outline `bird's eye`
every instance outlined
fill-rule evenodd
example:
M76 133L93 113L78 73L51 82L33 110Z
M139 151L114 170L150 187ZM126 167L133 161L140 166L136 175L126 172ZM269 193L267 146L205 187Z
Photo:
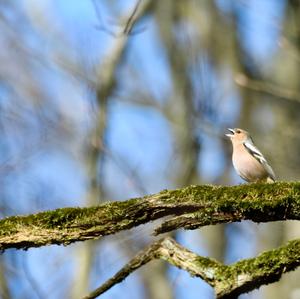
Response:
M236 133L239 134L241 133L241 130L237 129L239 130L236 130Z

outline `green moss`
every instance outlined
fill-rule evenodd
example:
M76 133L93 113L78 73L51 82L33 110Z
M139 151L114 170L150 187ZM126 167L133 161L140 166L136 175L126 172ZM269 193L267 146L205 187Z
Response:
M190 229L205 225L229 221L239 221L243 219L255 219L255 215L266 215L270 221L274 215L280 214L282 220L287 213L291 219L300 219L300 182L278 182L273 184L248 184L236 186L214 186L210 185L198 186L193 185L182 189L172 190L164 190L157 194L120 202L114 202L106 203L97 207L81 208L64 208L26 216L18 216L10 217L0 220L0 236L11 236L17 233L24 232L28 235L33 229L41 231L45 229L56 231L65 230L64 234L78 230L85 234L87 230L96 232L100 235L109 234L160 218L167 215L183 215L188 219L192 219ZM232 215L230 219L225 217ZM197 221L200 223L197 227Z
M22 229L36 227L40 229L62 229L75 228L80 226L89 228L95 225L100 225L106 223L108 219L117 221L124 218L126 213L128 213L128 208L133 206L138 203L138 199L132 199L124 202L114 202L101 205L97 207L81 208L62 208L51 211L48 211L26 216L14 216L5 218L0 221L0 236L10 235Z
M259 204L259 200L262 198L270 200L279 197L300 197L300 183L296 182L279 182L272 184L257 183L251 184L245 184L237 186L221 186L203 185L199 186L193 185L182 189L172 190L165 190L156 195L158 199L166 201L169 203L177 203L183 201L185 202L190 199L191 201L200 203L218 201L228 202L230 199L230 204L235 201L241 202L239 201L248 200L257 201L256 204Z
M252 282L253 281L262 278L266 281L272 282L278 280L282 273L293 270L299 265L300 257L300 240L295 240L288 243L288 244L277 249L265 252L254 258L242 260L232 265L219 268L216 274L223 283L218 287L225 290L228 289L233 289L239 287L237 283L239 275L248 275Z

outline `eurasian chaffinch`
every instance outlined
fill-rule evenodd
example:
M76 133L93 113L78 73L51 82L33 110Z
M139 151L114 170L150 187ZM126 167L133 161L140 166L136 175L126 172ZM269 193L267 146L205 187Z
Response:
M233 146L233 150L232 159L233 165L236 171L241 178L248 182L256 182L260 181L275 182L275 175L271 167L261 152L257 148L254 144L251 137L247 131L237 128L233 129L227 129L232 133L225 135L230 138Z

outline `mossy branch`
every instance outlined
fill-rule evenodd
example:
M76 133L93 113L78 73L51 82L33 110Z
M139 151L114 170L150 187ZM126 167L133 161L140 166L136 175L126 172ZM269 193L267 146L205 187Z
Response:
M83 241L89 239L97 239L104 235L108 235L167 216L177 216L163 223L155 232L159 233L179 228L192 229L207 225L228 222L240 221L246 219L250 219L256 222L264 222L291 219L300 220L300 182L278 182L273 184L253 184L230 187L205 185L193 186L171 191L165 190L157 194L120 202L111 202L96 207L84 208L64 208L26 216L17 216L5 218L0 221L0 250L11 248L19 248L26 249L32 247L38 247L53 244L61 244L65 245L78 241Z
M101 286L89 294L83 299L92 299L97 297L118 283L122 281L130 274L145 264L156 259L162 259L175 266L188 272L193 276L200 277L214 288L216 294L216 298L221 299L237 298L237 296L243 293L248 292L262 285L268 284L279 280L282 274L293 270L300 265L300 240L291 241L285 246L261 254L255 258L247 259L238 262L228 266L210 258L200 256L181 246L170 238L166 238L154 243L136 256L115 275Z

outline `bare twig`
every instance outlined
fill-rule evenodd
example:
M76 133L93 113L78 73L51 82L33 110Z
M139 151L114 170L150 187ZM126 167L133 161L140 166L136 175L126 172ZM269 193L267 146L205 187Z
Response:
M130 34L135 23L137 19L136 14L137 16L137 12L142 1L143 0L138 0L132 12L132 13L128 19L126 23L125 27L123 31L123 34L128 35Z
M155 259L155 255L157 251L160 247L162 242L162 240L159 241L154 243L147 248L142 251L137 255L118 272L110 279L103 284L103 285L96 289L84 298L85 299L90 299L95 298L102 294L112 287L116 284L121 282L122 281L130 274L145 264L149 262L154 259Z
M144 10L140 8L143 1L148 3L148 0L138 0L135 5L125 24L124 29L122 29L121 33L117 33L104 24L102 16L96 0L92 0L92 4L93 4L96 15L99 22L99 25L96 26L96 28L105 32L114 37L119 37L123 35L127 36L131 35L135 35L140 33L144 31L145 27L140 28L136 30L133 33L133 27L136 22L137 21L140 14L139 9Z

